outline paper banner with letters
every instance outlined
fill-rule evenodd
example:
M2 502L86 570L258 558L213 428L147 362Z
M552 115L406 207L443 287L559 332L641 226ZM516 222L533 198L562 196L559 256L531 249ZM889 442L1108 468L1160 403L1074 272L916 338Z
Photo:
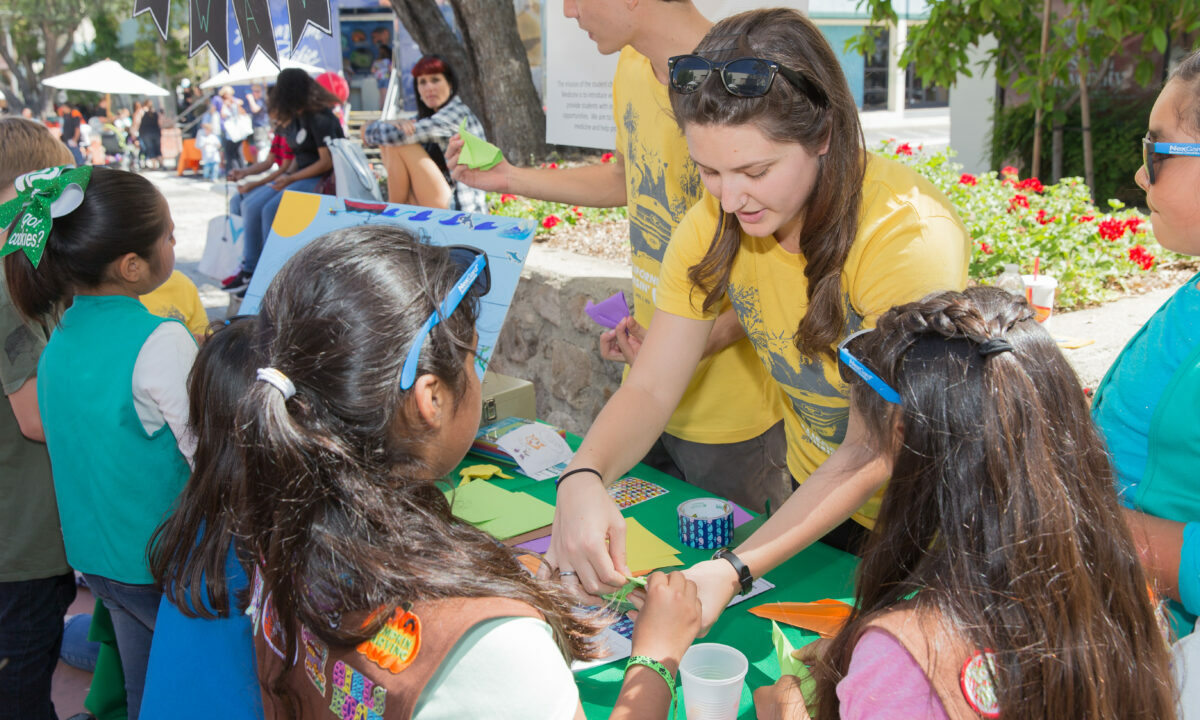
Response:
M240 309L241 314L255 314L271 281L290 257L308 242L331 231L367 224L386 224L408 229L418 240L436 246L467 245L486 251L491 279L491 289L481 300L476 328L478 332L477 370L481 379L500 333L534 235L533 221L396 204L359 201L331 196L285 191L255 271Z

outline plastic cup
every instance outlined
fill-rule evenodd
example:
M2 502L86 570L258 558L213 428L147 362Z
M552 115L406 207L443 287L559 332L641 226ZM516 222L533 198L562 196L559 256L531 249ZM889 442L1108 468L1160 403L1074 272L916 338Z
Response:
M1035 311L1035 317L1038 322L1044 322L1050 318L1052 314L1055 296L1058 283L1056 278L1049 275L1041 274L1036 277L1032 275L1023 275L1022 279L1024 283L1026 298Z
M735 648L715 643L703 643L691 646L685 653L680 661L679 670L683 691L686 716L688 720L731 720L737 717L744 679L748 670L748 662L745 656Z

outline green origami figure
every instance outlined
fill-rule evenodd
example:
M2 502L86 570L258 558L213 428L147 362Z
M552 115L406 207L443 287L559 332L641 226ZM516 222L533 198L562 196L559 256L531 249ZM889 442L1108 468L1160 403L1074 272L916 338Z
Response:
M466 130L466 118L463 118L459 128L459 134L463 141L463 146L458 159L458 163L472 169L489 170L497 165L504 159L501 150L496 146Z

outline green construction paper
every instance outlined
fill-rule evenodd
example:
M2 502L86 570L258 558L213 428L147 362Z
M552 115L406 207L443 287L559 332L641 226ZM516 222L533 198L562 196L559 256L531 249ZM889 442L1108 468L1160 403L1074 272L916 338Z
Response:
M499 540L504 540L552 524L554 516L554 506L522 492L510 493L506 504L501 507L499 515L495 518L476 526Z
M472 169L489 170L497 165L504 159L500 148L466 130L466 118L463 118L459 128L459 134L463 142L463 146L459 156L458 163Z
M647 580L643 577L632 577L626 576L626 583L622 588L615 592L601 596L606 600L608 608L618 613L624 613L635 608L627 599L628 595L634 590L638 588L645 588L647 585Z
M510 492L489 482L471 482L444 493L451 504L452 513L458 518L475 525L497 518L504 507L508 506L508 497Z
M807 706L813 709L815 700L816 680L812 677L809 667L793 656L794 648L778 624L772 619L772 639L780 669L782 675L792 675L800 678L801 692Z

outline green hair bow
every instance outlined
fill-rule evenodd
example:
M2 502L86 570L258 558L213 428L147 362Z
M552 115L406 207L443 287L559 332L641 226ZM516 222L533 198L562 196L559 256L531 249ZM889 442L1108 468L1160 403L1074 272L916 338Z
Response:
M52 225L52 219L66 215L78 208L82 201L92 173L92 167L59 166L35 171L19 176L13 184L19 196L0 206L0 228L8 230L7 238L0 250L0 257L19 250L24 252L35 268L39 265Z

